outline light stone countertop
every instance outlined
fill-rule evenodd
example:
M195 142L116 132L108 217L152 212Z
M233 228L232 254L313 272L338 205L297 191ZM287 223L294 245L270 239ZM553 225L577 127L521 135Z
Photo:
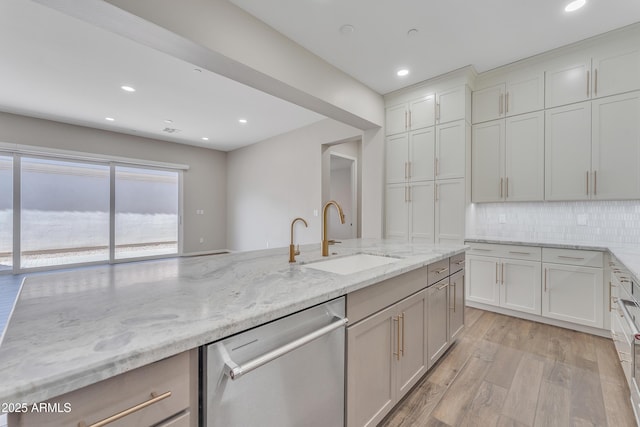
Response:
M522 241L498 239L484 238L466 238L464 242L471 243L485 243L506 244L569 249L608 251L626 267L632 275L635 282L640 282L640 246L636 245L627 245L613 244L609 246L606 244L598 245L588 242L565 242L561 241L551 242L540 242Z
M0 345L0 402L36 402L45 400L239 332L427 265L465 250L465 245L448 245L412 244L389 240L345 240L330 248L335 257L358 253L365 253L395 257L400 261L349 275L339 275L305 267L305 263L323 260L319 245L304 245L296 264L288 264L288 248L282 248L222 255L190 257L102 266L27 276Z

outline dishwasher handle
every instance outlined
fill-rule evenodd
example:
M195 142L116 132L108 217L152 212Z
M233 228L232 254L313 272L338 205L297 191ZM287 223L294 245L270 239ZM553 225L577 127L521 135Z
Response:
M349 319L342 318L324 327L316 330L304 336L257 357L241 365L237 364L230 359L225 362L225 373L231 380L235 380L248 373L308 343L346 325Z

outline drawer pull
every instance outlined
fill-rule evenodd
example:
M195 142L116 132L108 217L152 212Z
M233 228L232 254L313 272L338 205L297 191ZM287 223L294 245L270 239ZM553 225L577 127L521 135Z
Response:
M456 265L461 265L465 263L465 260L461 260L454 263Z
M566 259L577 260L583 260L586 258L582 257L576 257L570 256L558 255L558 258Z
M445 283L447 284L444 284L436 289L441 290L442 290L448 287L449 285L449 283Z
M448 267L444 267L440 269L434 271L435 274L441 274L449 269Z
M514 251L509 251L510 254L528 255L532 255L531 254L530 252Z
M154 392L151 393L151 398L146 401L129 408L109 417L97 422L90 425L88 427L101 427L116 421L129 415L145 408L167 398L171 396L171 390L159 395ZM83 421L78 423L78 427L87 427L87 424Z
M491 252L492 250L493 249L477 248L472 248L472 251L478 251L487 252Z

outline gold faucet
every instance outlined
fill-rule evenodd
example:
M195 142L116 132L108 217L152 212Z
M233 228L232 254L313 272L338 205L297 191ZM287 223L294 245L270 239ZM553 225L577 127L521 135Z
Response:
M298 217L293 220L291 224L291 238L289 250L289 262L292 263L296 262L295 257L295 256L300 254L299 247L297 249L294 245L293 235L294 225L297 221L301 221L304 223L305 227L308 227L306 220L300 217Z
M342 208L336 201L332 200L325 204L323 211L323 227L322 250L322 256L329 256L328 250L329 242L327 236L327 219L328 207L333 204L337 209L340 217L341 224L345 224L344 214Z

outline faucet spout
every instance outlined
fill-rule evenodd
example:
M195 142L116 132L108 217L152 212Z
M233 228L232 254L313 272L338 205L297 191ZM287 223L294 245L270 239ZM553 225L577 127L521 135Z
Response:
M297 217L292 221L291 226L291 237L289 251L289 262L291 263L296 262L295 257L295 256L300 254L299 250L295 248L294 243L293 232L295 223L298 221L302 221L304 223L305 227L308 227L308 224L305 219L301 218L302 217Z
M328 256L328 248L329 244L327 234L327 224L328 210L329 206L334 205L338 211L340 219L341 224L345 224L344 214L342 208L335 200L331 200L325 204L323 210L323 224L322 247L322 256Z

